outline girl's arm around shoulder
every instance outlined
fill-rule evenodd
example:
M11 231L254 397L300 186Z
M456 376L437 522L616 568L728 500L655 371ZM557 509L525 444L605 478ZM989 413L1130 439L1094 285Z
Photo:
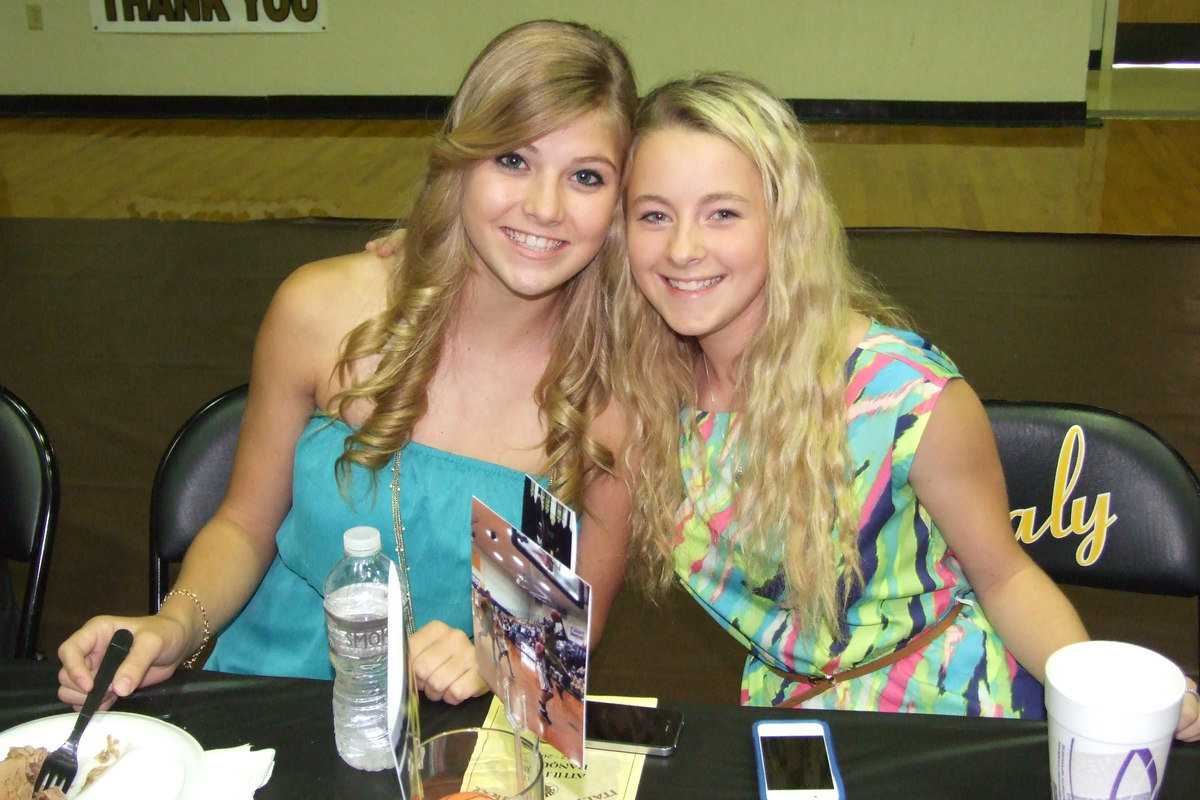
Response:
M580 575L591 585L591 646L595 645L599 640L613 603L624 579L627 547L630 533L631 481L620 458L628 431L627 421L621 409L614 401L593 422L593 432L599 442L609 449L616 458L614 474L601 474L585 490L586 511L582 517L577 562Z
M1075 610L1059 589L1032 560L1015 539L1009 516L1007 492L992 429L982 404L967 382L957 378L946 384L931 415L915 455L908 480L944 538L1006 646L1026 669L1043 682L1045 660L1059 647L1089 638Z

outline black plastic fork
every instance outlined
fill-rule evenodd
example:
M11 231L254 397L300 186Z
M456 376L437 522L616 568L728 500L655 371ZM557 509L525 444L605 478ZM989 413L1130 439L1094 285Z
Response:
M134 637L129 630L119 629L113 634L94 679L94 683L82 706L70 736L62 746L46 757L35 782L35 790L40 792L55 786L65 793L71 786L78 772L78 748L81 736L106 693L117 669L128 653Z

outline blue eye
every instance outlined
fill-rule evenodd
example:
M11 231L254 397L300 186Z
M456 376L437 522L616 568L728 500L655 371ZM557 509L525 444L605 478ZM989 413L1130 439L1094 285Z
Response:
M638 220L653 223L658 223L666 221L667 218L665 214L659 211L651 211L643 214L638 217Z
M573 175L573 179L581 185L590 187L597 186L602 186L606 183L604 177L596 170L585 169L577 172Z
M494 160L498 165L505 168L514 170L522 168L525 164L524 158L518 154L510 152L496 156Z
M729 209L720 209L713 213L713 218L719 221L725 221L738 218L741 216L737 212Z

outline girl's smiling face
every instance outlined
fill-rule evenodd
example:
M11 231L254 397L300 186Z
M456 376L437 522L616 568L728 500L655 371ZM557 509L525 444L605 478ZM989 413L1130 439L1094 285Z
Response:
M752 160L722 136L671 126L651 132L638 142L630 167L626 195L627 240L630 265L635 283L672 329L680 335L697 337L707 353L713 346L732 358L741 352L764 318L769 222L761 175Z
M612 124L599 112L593 110L566 127L550 133L522 148L479 162L468 172L461 213L479 276L491 279L490 284L520 297L534 298L555 292L593 260L606 239L619 193L620 165L623 159L623 145Z

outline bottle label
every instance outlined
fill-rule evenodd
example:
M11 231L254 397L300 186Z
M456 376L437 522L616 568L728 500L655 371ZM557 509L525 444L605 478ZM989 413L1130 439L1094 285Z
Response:
M342 588L325 599L325 608L328 636L330 648L335 655L354 658L386 657L388 641L387 598L385 585L358 585Z
M386 619L354 620L337 617L327 612L326 617L330 648L337 655L356 658L387 656L388 632Z

